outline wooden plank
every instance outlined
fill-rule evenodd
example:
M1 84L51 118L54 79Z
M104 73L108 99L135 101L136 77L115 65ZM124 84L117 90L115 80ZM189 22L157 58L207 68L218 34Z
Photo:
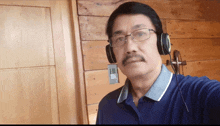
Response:
M87 106L86 101L86 89L84 79L83 61L82 52L81 42L80 37L80 33L78 17L77 12L77 2L76 0L72 0L70 1L71 5L71 13L70 11L72 21L71 23L73 27L69 30L72 31L73 42L73 47L76 47L74 48L73 49L74 57L75 71L75 75L76 77L74 78L77 84L76 85L76 102L77 102L76 106L78 115L77 116L78 120L78 124L88 124ZM68 25L67 27L69 27Z
M85 41L86 40L107 40L108 38L105 32L106 25L107 23L108 17L101 17L85 16L79 16L80 29L81 39L81 40ZM161 20L163 27L164 32L166 32L166 23L165 19L161 19Z
M3 124L54 124L59 122L57 94L56 86L55 67L53 66L49 66L47 67L21 68L15 69L6 69L0 70L0 123Z
M97 115L98 109L98 104L90 104L92 105L88 105L88 110L89 120L89 124L96 124Z
M87 70L94 70L103 69L107 69L107 66L109 63L107 59L105 48L105 46L109 43L106 41L82 41L83 53L84 65L84 69Z
M163 18L160 19L162 24L163 33L167 33L167 19L161 19Z
M171 37L169 38L220 38L220 22L208 21L198 21L174 20L167 20L167 25L166 23L167 31Z
M86 87L87 95L87 104L90 104L99 103L102 98L107 94L112 91L124 85L125 79L126 81L126 77L118 68L119 79L119 83L115 84L109 84L108 74L108 70L104 70L90 71L86 71L85 74Z
M199 20L197 19L206 20L211 20L220 21L220 14L215 12L219 11L220 2L217 0L166 0L124 0L120 1L110 0L78 0L78 14L81 15L108 16L121 4L128 1L135 1L147 4L153 8L158 14L160 18L179 19L188 19Z
M1 17L0 24L1 29L0 32L0 68L11 68L24 67L39 66L54 65L54 59L53 44L51 26L50 12L49 8L28 7L18 6L6 6L0 5L0 13L1 11L0 19Z
M202 76L206 76L211 79L214 79L220 81L220 60L208 60L204 61L199 61L191 62L187 62L187 65L183 67L184 69L184 75L188 75L201 77Z
M99 17L83 16L79 16L80 30L81 40L107 40L108 38L106 34L105 33L105 28L107 23L108 17Z
M178 49L176 50L180 51L182 59L188 61L186 62L192 61L207 60L211 60L220 59L220 39L171 39L172 45L172 51ZM173 56L173 53L172 54Z
M220 38L220 22L208 21L197 21L173 20L163 20L165 19L162 20L164 31L168 33L170 33L169 34L171 38ZM108 18L109 17L98 17L84 16L80 16L79 19L80 24L81 40L106 40L108 39L106 34L105 33L105 29Z

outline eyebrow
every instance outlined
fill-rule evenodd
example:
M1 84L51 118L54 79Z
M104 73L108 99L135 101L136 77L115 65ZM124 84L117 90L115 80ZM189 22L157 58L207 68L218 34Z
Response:
M132 30L138 29L144 27L146 27L146 25L142 24L138 24L134 26L133 25ZM121 30L117 30L119 31L115 31L113 34L113 37L115 35L122 34L124 32Z
M123 31L121 30L117 30L119 31L115 31L113 34L113 35L117 35L123 33Z
M144 27L146 27L146 25L142 24L138 24L134 26L133 25L132 30L137 29Z

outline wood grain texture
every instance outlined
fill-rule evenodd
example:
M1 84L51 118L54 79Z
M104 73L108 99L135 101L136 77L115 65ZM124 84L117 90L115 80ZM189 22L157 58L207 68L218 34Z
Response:
M81 39L82 41L87 40L107 40L108 38L105 31L106 30L106 26L108 18L109 17L101 17L85 16L79 16L80 29ZM161 19L161 20L163 27L164 32L166 32L166 23L167 23L165 19Z
M78 61L74 60L75 56L73 52L73 39L71 31L70 8L69 2L66 0L58 1L60 0L56 1L51 1L51 14L53 34L54 44L55 61L56 67L56 72L57 86L58 92L59 114L59 118L60 124L75 124L80 123L78 119L81 116L78 116L77 105L77 95L76 84L78 84L76 80L77 76L76 77L77 72L75 68L75 63Z
M92 105L88 105L88 109L89 119L89 124L96 124L97 115L98 109L98 104L90 104Z
M174 20L162 19L163 27L165 29L164 31L168 33L170 36L170 38L220 38L220 22L208 21L192 21L186 20L188 21L182 20ZM79 19L80 24L81 40L107 40L108 38L106 34L105 33L105 29L108 18L109 17L100 17L84 16L80 16Z
M220 38L220 22L208 21L195 21L177 20L167 20L167 25L166 23L167 31L170 36L170 38L205 38Z
M220 81L220 60L207 60L205 61L199 61L191 62L187 62L187 65L183 67L184 71L184 75L198 76L199 77L206 76L210 79L214 79Z
M79 16L80 29L81 39L82 40L107 40L108 38L106 34L105 33L105 29L108 18L109 17L99 17L83 16Z
M115 84L109 84L108 71L109 70L104 70L90 71L86 71L85 74L86 87L87 95L87 104L90 104L99 103L99 102L105 95L114 90L124 85L125 79L126 81L126 77L120 70L119 68L118 72L119 76L119 83Z
M28 68L8 69L0 70L0 94L1 92L0 99L0 123L3 124L53 124L59 122L58 115L58 108L57 93L56 86L55 69L54 65L49 67L40 67Z
M76 0L72 0L70 1L71 7L71 13L70 11L71 16L72 22L71 21L72 27L73 46L72 49L73 47L74 60L75 61L74 64L75 74L76 88L76 103L77 110L78 116L77 114L78 124L88 124L87 106L86 99L86 88L84 80L83 60L82 54L82 50L80 36L80 32L78 19L77 10L77 2Z
M175 19L184 19L203 20L220 21L220 14L215 12L220 12L219 5L220 7L220 2L217 0L116 0L78 0L78 13L79 15L102 16L110 16L111 13L121 4L128 1L134 1L144 3L152 7L158 14L160 18Z
M0 13L1 11L0 19L1 17L0 24L1 29L0 32L0 68L9 68L26 67L37 66L54 65L54 58L52 36L51 26L50 11L48 8L28 7L10 6L6 6L0 5Z
M83 56L84 62L84 70L94 70L103 69L107 69L107 65L109 64L106 54L105 47L108 43L107 41L82 41Z
M210 60L220 59L220 39L171 39L172 46L173 50L178 49L176 50L180 51L182 59L188 61L186 62L193 61Z

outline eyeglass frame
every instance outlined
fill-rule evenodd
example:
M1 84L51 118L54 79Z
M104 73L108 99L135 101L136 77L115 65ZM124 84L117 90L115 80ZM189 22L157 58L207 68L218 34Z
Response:
M127 41L126 37L131 36L133 32L134 33L136 31L144 29L147 29L149 32L152 31L155 33L156 33L156 31L152 29L145 28L139 29L133 31L129 34L124 36L125 39L123 44L120 46L113 47L112 44L111 38L113 37L109 38L111 39L107 41L109 42L111 47L115 48L123 46ZM150 34L149 37L149 38L142 40L140 41L142 41L146 40L150 38ZM134 37L132 40L135 41ZM136 42L137 42L137 41L136 40Z

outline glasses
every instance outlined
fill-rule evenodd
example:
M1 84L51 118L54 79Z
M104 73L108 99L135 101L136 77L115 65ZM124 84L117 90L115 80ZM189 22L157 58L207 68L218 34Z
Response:
M116 35L112 37L111 38L112 42L111 40L110 45L112 47L118 47L123 46L126 42L127 41L126 37L131 36L131 39L135 42L141 42L150 38L150 31L154 31L155 33L157 32L152 29L143 28L145 29L141 29L133 31L130 35L123 35L119 34L121 35Z

